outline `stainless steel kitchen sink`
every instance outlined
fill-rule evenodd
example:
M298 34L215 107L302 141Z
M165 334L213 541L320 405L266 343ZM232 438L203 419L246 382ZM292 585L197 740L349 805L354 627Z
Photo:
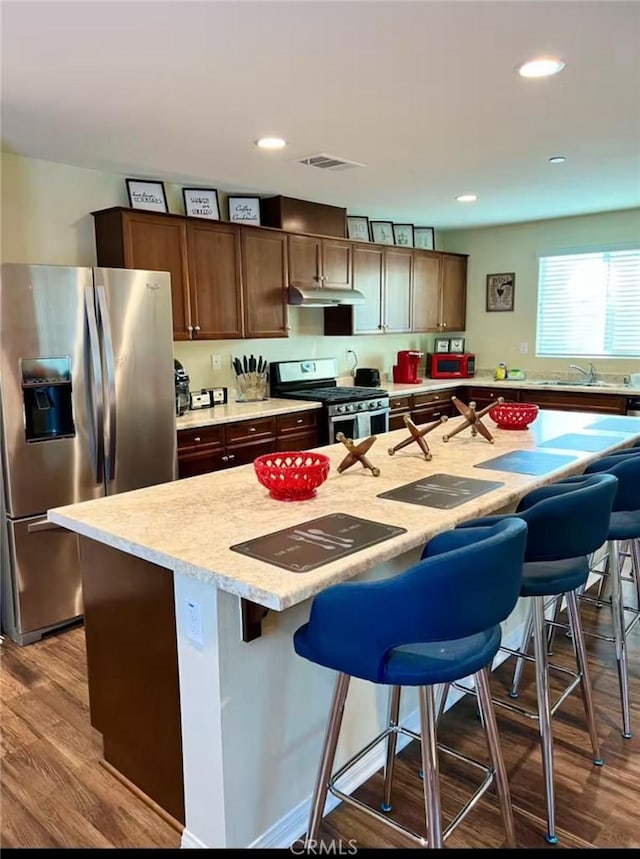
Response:
M614 384L602 381L576 380L531 380L532 384L544 386L567 386L590 387L597 387L601 388L618 387Z

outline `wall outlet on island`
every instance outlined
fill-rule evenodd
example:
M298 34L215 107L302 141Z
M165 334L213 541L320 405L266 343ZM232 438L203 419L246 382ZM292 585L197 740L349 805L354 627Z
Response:
M211 354L210 359L211 357L211 366L212 370L222 370L222 362L221 355L217 354Z
M204 638L202 622L201 609L200 604L193 600L185 599L186 619L186 630L187 638L193 643L202 647L204 646Z

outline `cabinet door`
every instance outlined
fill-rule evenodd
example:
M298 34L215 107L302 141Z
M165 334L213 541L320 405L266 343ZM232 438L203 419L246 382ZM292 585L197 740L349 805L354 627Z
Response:
M244 228L241 231L243 292L244 296L244 332L246 337L288 337L287 304L286 288L287 284L286 235Z
M413 308L412 331L417 332L424 332L439 331L440 297L442 262L440 254L416 251L414 255L413 290Z
M241 271L239 229L235 226L218 223L212 224L198 221L188 224L188 238L192 313L195 339L207 339L239 338L243 336L240 271Z
M321 270L321 240L310 237L289 235L287 240L288 248L288 263L289 285L319 286Z
M442 254L442 289L441 316L442 330L446 332L456 332L465 330L466 320L466 292L467 270L467 258L463 256L457 256Z
M366 299L365 304L353 306L353 333L382 333L382 290L384 271L384 252L382 248L356 245L353 251L353 287L363 293Z
M124 262L126 268L163 271L168 271L171 277L172 307L174 340L187 340L191 338L192 327L188 276L186 223L183 218L163 216L157 217L151 214L125 213L123 227L124 239Z
M352 245L346 242L323 240L322 245L322 284L326 287L345 289L352 289Z
M413 251L402 249L385 249L384 253L385 267L383 302L383 329L385 333L396 332L411 332L411 304L413 261Z

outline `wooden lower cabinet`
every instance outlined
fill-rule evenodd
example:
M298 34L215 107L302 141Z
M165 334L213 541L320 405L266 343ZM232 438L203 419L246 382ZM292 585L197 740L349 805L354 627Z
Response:
M520 401L537 404L540 408L552 410L593 412L622 415L626 414L626 399L625 395L606 394L587 392L575 392L535 391L528 389L521 391Z
M501 397L507 402L520 402L521 398L521 391L518 389L511 389L474 386L469 386L462 392L456 395L467 404L472 401L476 403L477 412L494 403Z
M311 449L318 446L317 411L289 413L275 417L262 418L252 421L243 421L191 430L178 430L178 471L180 479L250 463L258 456L278 451Z
M389 427L391 431L404 428L404 415L410 415L412 395L396 397L390 397L390 406Z
M412 395L412 404L411 415L413 422L419 425L427 423L436 420L442 416L450 417L459 414L452 401L452 396L457 395L457 388L452 388L439 391L416 394Z

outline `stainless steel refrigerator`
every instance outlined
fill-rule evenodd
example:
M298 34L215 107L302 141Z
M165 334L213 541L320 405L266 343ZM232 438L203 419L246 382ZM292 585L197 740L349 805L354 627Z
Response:
M2 264L0 286L0 415L2 458L1 630L19 644L28 644L83 615L77 536L46 521L48 509L173 480L177 476L175 398L170 281L169 273L118 269Z

